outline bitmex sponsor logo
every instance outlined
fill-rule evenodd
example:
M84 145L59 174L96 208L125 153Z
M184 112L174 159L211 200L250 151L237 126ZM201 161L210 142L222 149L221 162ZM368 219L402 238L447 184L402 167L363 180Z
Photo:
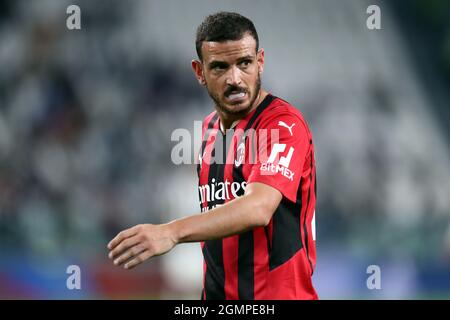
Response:
M285 177L291 181L293 181L294 176L294 172L287 168L282 166L269 163L262 163L260 169L266 175L270 175L278 173Z
M280 157L278 163L276 163L278 156L284 152L286 148L286 144L274 144L272 149L271 154L266 163L262 163L260 169L264 174L274 174L279 173L293 182L294 175L294 171L293 173L289 168L292 157L295 150L293 147L290 147L288 154Z
M238 197L244 192L247 184L245 181L240 183L238 182L231 182L227 180L223 182L217 182L214 178L211 180L211 184L206 184L198 187L200 195L200 200L201 204L206 202L211 203L211 202L231 200Z

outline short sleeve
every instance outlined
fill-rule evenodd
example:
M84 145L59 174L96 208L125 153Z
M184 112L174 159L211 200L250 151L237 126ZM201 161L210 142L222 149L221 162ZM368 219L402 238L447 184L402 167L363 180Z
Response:
M296 203L297 197L297 193L302 175L306 156L310 148L310 140L307 127L301 119L293 114L286 113L272 117L263 123L256 131L257 136L256 149L256 161L252 165L249 176L247 180L248 183L257 182L263 183L273 187L280 191L282 195L291 201Z

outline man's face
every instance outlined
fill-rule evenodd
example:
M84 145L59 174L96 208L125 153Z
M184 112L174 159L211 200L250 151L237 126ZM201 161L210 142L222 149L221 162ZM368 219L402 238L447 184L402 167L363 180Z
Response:
M250 35L245 35L242 39L234 41L216 42L203 42L202 47L202 53L203 59L201 63L197 62L197 70L194 69L200 82L205 85L211 98L215 101L217 107L224 113L230 115L238 116L247 114L252 107L259 94L261 82L260 79L260 73L262 73L264 62L264 51L261 49L257 54L256 49L256 40Z

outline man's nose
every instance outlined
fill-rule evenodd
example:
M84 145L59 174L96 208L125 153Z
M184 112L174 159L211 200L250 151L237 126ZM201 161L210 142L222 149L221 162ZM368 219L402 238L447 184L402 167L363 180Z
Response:
M235 66L232 66L228 71L227 77L226 80L226 84L230 86L234 86L242 84L241 83L241 76L239 68Z

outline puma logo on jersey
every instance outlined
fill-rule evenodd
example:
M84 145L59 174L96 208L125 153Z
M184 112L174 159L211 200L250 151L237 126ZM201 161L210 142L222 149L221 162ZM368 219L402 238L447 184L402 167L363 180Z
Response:
M288 126L285 122L281 121L280 122L279 120L278 125L284 127L288 129L292 137L292 134L293 136L292 129L295 125L295 123L294 123L290 126Z

